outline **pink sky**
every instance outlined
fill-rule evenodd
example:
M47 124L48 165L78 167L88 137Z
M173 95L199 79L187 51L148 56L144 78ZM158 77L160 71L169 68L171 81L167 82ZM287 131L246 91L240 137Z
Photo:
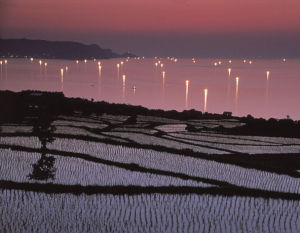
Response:
M67 39L72 40L71 36L78 40L96 42L96 37L87 38L83 35L108 35L126 33L161 35L165 33L181 34L227 34L245 32L259 33L264 32L300 32L300 0L294 0L200 0L153 0L149 1L143 0L10 0L2 4L1 9L0 24L2 37L31 37L45 39ZM113 40L118 39L109 37Z

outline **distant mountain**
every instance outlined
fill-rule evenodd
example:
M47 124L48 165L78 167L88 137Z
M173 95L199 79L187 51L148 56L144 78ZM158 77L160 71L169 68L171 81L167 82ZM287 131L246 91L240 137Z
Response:
M39 58L68 59L101 59L123 57L135 57L135 55L128 53L121 55L115 53L110 49L104 49L95 44L87 45L80 43L76 42L64 41L51 41L41 40L19 39L0 39L0 57L32 57Z

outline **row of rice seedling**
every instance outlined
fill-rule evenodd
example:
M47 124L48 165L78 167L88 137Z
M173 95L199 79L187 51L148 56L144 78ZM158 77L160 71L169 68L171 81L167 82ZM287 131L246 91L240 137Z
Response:
M151 145L162 146L168 148L173 148L181 150L182 149L189 149L194 151L197 152L209 154L228 154L229 152L212 148L208 148L195 145L191 145L183 142L184 143L176 142L176 141L165 138L158 137L150 135L140 134L142 133L116 132L105 132L104 135L111 136L117 136L125 139L129 139L132 140L137 143L144 145Z
M245 124L246 123L242 123L237 120L233 119L226 119L224 120L194 120L188 121L188 123L194 126L203 126L209 128L215 128L221 126L225 128L233 128L241 126Z
M190 180L184 180L179 178L154 174L131 171L125 169L93 162L86 161L81 159L73 158L69 158L57 157L55 162L55 166L57 169L54 183L66 184L66 185L70 184L91 185L109 186L118 185L122 185L126 186L130 185L143 186L187 186L206 187L210 187L213 185L206 184L201 182L197 182Z
M142 167L157 169L163 171L168 171L181 174L185 174L193 177L206 178L212 180L227 182L239 186L250 188L273 191L292 193L300 193L300 180L286 175L282 175L254 169L243 168L235 165L226 164L218 162L206 160L198 158L193 158L181 155L136 148L130 148L123 146L118 146L101 143L88 142L79 140L67 139L57 139L54 143L50 144L48 148L66 151L87 154L92 156L110 161L120 162L126 164L134 163Z
M33 127L32 126L18 125L1 125L1 132L4 133L28 133L32 132Z
M121 115L113 115L104 113L104 114L99 117L100 120L107 121L111 123L112 124L116 124L121 123L125 121L129 118L129 116Z
M58 120L74 121L78 122L82 122L97 123L95 124L100 123L100 124L103 123L101 120L91 118L91 117L74 116L69 116L61 115L59 117L58 115Z
M167 133L178 132L186 132L186 124L163 124L165 125L161 125L156 127L155 128L159 130Z
M76 158L70 158L55 156L55 168L56 170L54 179L50 183L70 185L83 185L81 186L91 185L108 186L117 185L156 186L187 186L208 187L213 186L204 183L187 180L183 180L179 178L153 174L130 171L120 168L91 162ZM41 155L37 153L31 153L19 151L13 151L6 149L0 149L0 180L19 182L45 182L30 179L28 175L32 173L32 164L36 163L40 158Z
M0 180L14 181L19 182L28 182L29 180L28 176L32 171L32 164L33 164L40 158L40 154L38 153L31 153L20 151L13 151L9 149L0 149Z
M144 128L140 128L136 127L134 128L129 127L125 126L127 127L123 126L125 127L117 127L110 130L112 132L118 131L119 132L141 133L148 134L153 134L157 132L157 130L150 129Z
M70 121L64 120L57 120L53 122L52 125L57 126L71 126L84 127L93 128L102 129L108 126L106 125L108 124L99 123L83 122Z
M125 123L127 124L124 124L121 126L120 127L124 126L123 127L138 128L138 129L145 128L149 128L150 124L148 123L135 123L131 124Z
M138 115L137 118L137 123L150 122L162 123L171 124L169 123L174 124L178 124L182 123L182 121L173 119L166 118L162 117L148 116L142 115Z
M188 143L192 143L196 144L200 146L208 146L213 147L217 149L235 151L235 152L251 154L271 154L290 153L299 153L300 151L300 145L271 145L273 146L267 145L249 145L227 144L223 144L214 142L210 142L198 141L187 139L177 139L179 140L184 143L184 142ZM167 136L168 135L162 137L172 140L175 137Z
M185 134L198 136L216 137L237 139L244 140L255 141L268 143L281 144L299 144L300 146L300 138L291 138L277 137L257 136L236 135L222 134L218 133L206 132L200 132L198 133L190 132Z
M191 125L192 125L197 128L209 128L211 129L216 128L220 126L219 122L211 122L197 121L193 121L191 122L187 122Z
M90 136L96 138L102 139L107 138L107 137L97 134L90 132L84 129L80 128L65 126L60 126L56 127L55 133L60 134L74 135L83 136Z
M267 199L247 197L229 197L205 195L174 195L160 194L150 195L144 194L131 196L125 195L93 195L49 194L11 190L0 190L1 207L0 212L0 229L4 232L95 232L99 233L116 232L154 232L158 233L173 232L201 232L224 233L257 232L282 232L289 233L300 232L300 220L299 201L292 201L276 199Z
M38 138L38 137L33 136L27 137L2 137L4 136L0 137L0 144L11 145L21 146L25 147L36 148L41 148L41 144Z
M278 145L280 144L276 144L262 141L256 141L244 139L236 138L231 138L230 136L226 137L225 135L222 136L215 134L208 136L206 135L208 134L193 134L187 133L189 134L183 133L170 133L167 135L175 137L179 139L183 139L188 140L192 142L202 141L221 144L247 145Z

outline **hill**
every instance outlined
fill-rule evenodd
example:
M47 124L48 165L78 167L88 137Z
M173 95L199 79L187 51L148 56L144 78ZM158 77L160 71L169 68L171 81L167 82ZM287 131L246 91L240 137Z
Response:
M54 59L103 59L121 57L134 57L135 55L127 53L122 55L115 53L110 49L104 49L95 44L87 45L81 43L68 41L51 41L41 40L19 39L0 39L0 57L31 57L47 59L51 58Z

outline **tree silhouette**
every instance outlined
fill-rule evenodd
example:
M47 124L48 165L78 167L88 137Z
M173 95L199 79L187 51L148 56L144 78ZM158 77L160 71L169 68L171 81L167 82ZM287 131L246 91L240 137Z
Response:
M36 163L32 165L33 167L33 172L29 176L30 179L41 180L54 179L55 175L56 168L54 167L55 159L53 156L46 156L46 154L42 153L42 155L40 159Z
M35 123L33 127L33 135L37 136L39 139L42 145L41 151L41 157L36 163L32 165L33 167L33 172L29 176L30 180L31 179L41 180L54 179L56 169L54 166L55 160L54 156L46 156L47 148L47 143L52 143L55 139L53 136L54 131L57 130L55 126L51 125L53 118L45 113L40 115L38 119Z
M41 114L33 127L33 135L38 137L42 145L42 150L46 150L47 143L50 143L54 141L55 139L53 136L53 134L56 129L56 127L52 125L51 125L53 120L51 116L47 116L46 114Z

